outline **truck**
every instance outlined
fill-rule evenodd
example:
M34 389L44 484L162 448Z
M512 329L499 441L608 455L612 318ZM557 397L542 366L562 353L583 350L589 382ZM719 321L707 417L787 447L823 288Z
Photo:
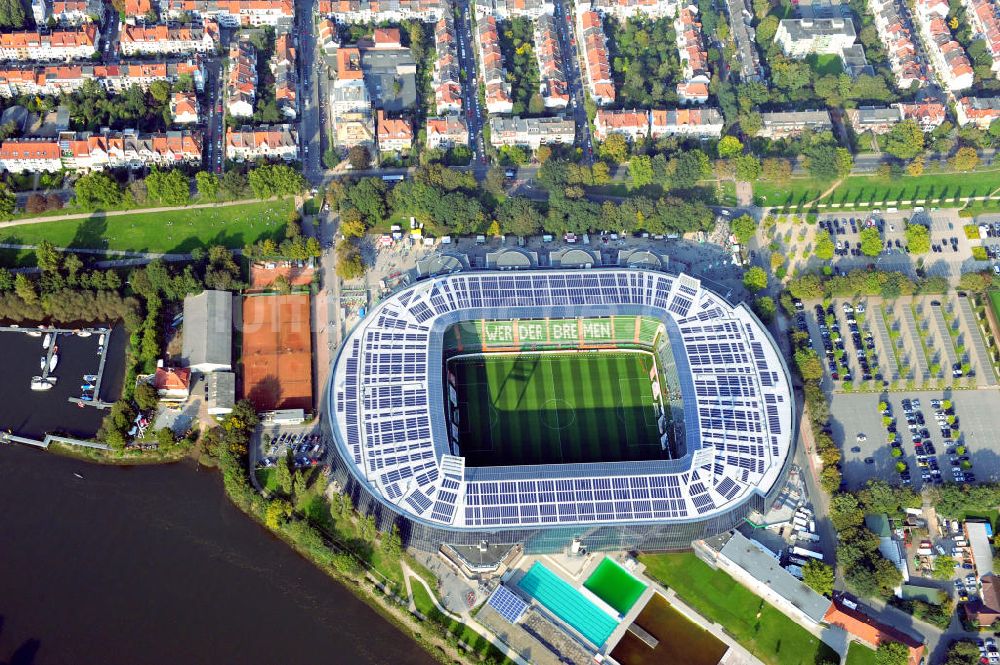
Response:
M802 547L796 546L791 548L791 553L794 554L815 559L821 560L825 559L822 553L816 552Z
M790 565L785 568L789 573L795 577L800 580L803 578L803 573L801 567L796 565Z
M794 516L793 524L798 528L803 530L807 528L808 522L807 518L800 515Z
M817 534L809 532L803 531L798 531L796 534L796 539L799 541L815 542L819 542L820 538Z

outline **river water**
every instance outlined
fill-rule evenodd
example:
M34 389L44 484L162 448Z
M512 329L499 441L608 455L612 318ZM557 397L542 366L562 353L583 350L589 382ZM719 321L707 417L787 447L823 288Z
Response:
M122 468L92 465L26 448L0 445L0 662L15 665L66 663L138 664L227 663L281 665L303 663L427 665L435 661L406 636L231 505L223 493L219 476L187 462L167 466Z

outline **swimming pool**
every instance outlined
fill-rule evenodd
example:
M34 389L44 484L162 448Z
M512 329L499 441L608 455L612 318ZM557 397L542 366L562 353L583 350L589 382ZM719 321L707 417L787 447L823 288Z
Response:
M626 615L646 589L646 585L632 575L612 559L605 557L584 583L584 587L590 591L613 608L622 615Z
M518 583L518 586L561 620L573 628L589 641L598 647L605 643L618 624L616 620L539 562L536 562Z

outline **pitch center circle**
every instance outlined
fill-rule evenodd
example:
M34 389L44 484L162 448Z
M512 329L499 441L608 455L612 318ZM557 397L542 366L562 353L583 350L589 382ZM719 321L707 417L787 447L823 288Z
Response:
M559 398L552 398L545 402L541 420L544 425L553 430L561 430L569 427L574 423L576 418L575 407L569 401Z

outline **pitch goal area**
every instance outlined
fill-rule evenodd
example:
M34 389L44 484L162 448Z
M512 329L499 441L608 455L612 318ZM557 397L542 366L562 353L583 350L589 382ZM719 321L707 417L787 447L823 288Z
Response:
M468 466L554 464L661 459L667 456L661 445L661 411L653 387L659 381L653 354L639 351L604 351L469 355L455 357L448 361L448 372L452 375L457 396L458 446Z

